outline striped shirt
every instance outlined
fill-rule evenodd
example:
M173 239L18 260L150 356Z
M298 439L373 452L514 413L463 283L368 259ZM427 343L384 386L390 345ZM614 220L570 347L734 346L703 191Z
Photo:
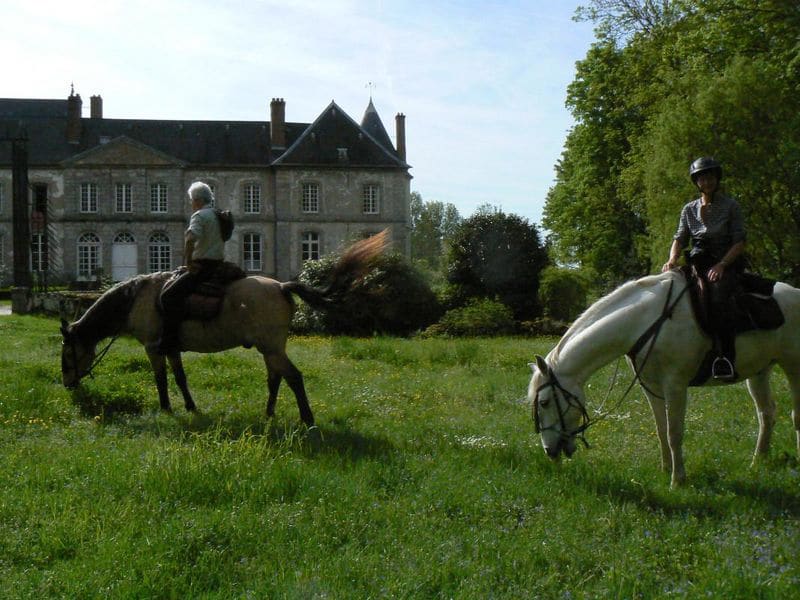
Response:
M706 208L705 222L701 216L702 204L703 199L699 198L686 204L682 210L678 227L673 239L678 240L682 247L685 247L691 238L692 243L691 256L703 253L708 253L720 260L733 245L746 239L743 219L739 205L736 201L719 193Z

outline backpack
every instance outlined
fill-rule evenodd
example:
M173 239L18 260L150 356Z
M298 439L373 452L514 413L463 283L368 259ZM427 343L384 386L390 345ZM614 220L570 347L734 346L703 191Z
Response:
M227 241L231 238L234 227L234 220L231 211L215 208L214 211L217 217L219 223L222 240Z

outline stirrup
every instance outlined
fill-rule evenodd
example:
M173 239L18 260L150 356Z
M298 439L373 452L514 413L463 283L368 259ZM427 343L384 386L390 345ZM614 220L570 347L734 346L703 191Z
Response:
M719 356L712 362L712 377L715 379L729 380L735 378L735 373L734 368L730 360L724 356Z

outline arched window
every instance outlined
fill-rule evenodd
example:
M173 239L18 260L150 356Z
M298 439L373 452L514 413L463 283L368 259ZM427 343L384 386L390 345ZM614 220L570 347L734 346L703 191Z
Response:
M303 232L301 239L301 255L302 261L311 260L319 260L320 256L320 245L319 234L315 232Z
M114 238L113 243L118 244L135 244L135 238L131 233L126 231L122 231L117 234Z
M169 237L164 232L155 232L149 237L148 254L148 269L150 273L171 270L171 249Z
M82 234L78 239L77 246L77 275L79 279L90 279L100 267L100 238L93 232Z

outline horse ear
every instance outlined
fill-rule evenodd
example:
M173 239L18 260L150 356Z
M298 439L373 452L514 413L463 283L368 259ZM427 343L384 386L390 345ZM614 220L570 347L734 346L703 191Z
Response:
M63 337L68 337L69 332L68 325L67 321L63 318L61 320L61 332Z
M536 366L540 372L544 375L548 375L550 370L548 365L546 361L543 357L539 355L535 355Z

